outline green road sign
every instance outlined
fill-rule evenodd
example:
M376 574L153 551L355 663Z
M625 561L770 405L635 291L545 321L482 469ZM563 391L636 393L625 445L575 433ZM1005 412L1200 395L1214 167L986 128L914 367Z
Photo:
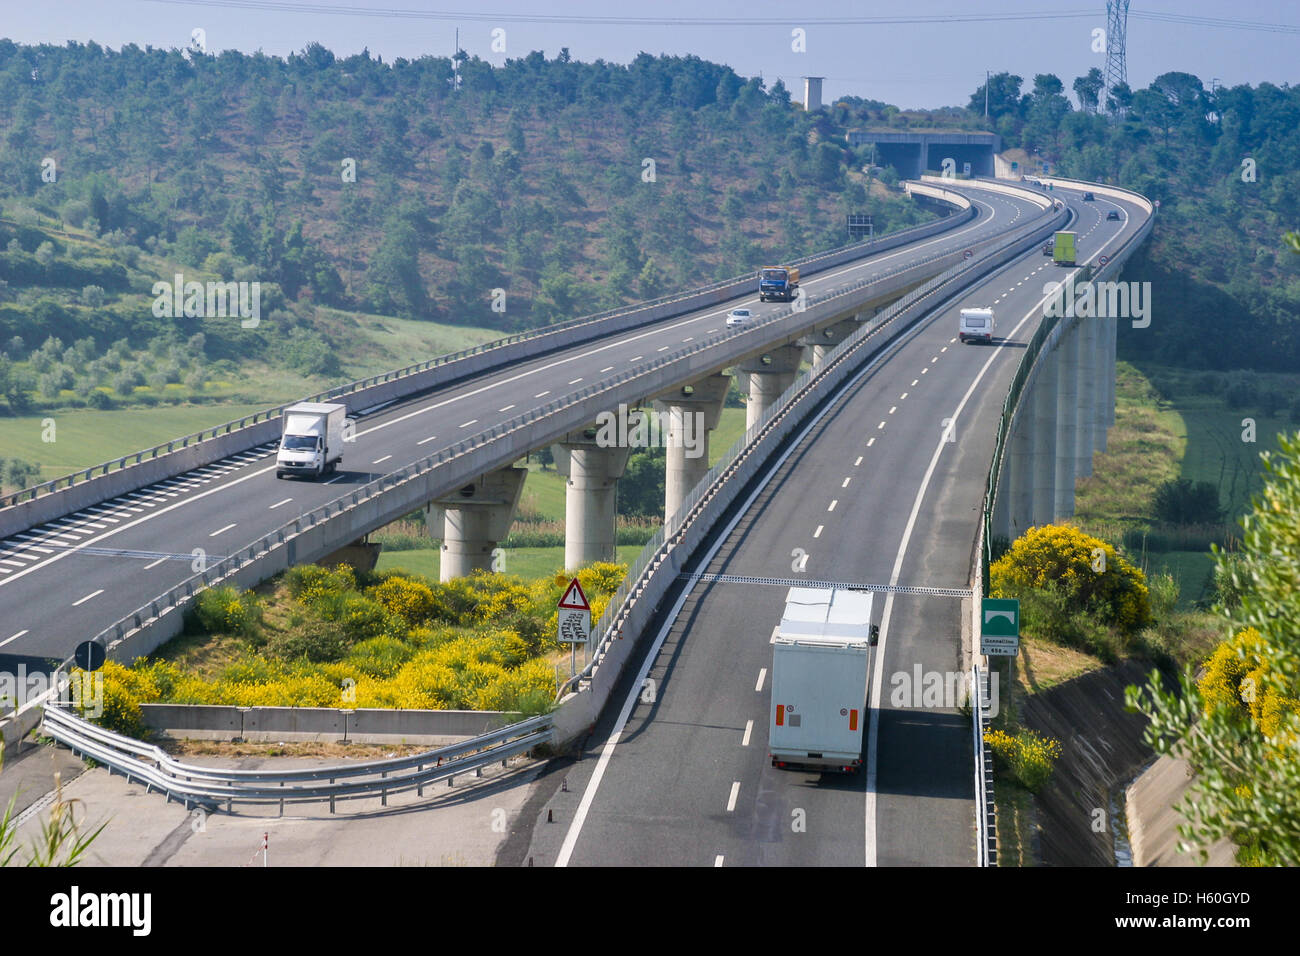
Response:
M1019 601L1015 599L995 599L987 598L982 601L981 636L1019 637Z

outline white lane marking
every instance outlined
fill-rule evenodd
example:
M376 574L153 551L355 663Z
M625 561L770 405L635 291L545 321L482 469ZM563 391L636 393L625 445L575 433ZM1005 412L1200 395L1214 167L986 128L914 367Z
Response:
M747 747L750 743L750 740L753 727L753 720L751 719L747 721L742 740L741 746Z
M884 428L886 424L886 423L883 419L878 425L878 430L880 430Z
M947 351L949 346L945 346L941 348L941 353Z
M390 455L386 455L372 462L372 464L379 464L392 458L394 456Z
M924 368L923 368L921 373L922 375L927 373L928 371L928 367Z
M910 387L915 387L918 383L919 379L914 379L912 382Z
M21 637L29 632L29 629L24 629L14 634L0 643L0 647L1 647Z
M669 346L665 346L658 349L657 348L657 352L660 352L668 350Z
M866 753L865 860L868 867L877 866L877 853L875 828L877 789L878 784L876 760L883 685L885 652L894 596L892 591L887 593L881 620L874 664L870 701L871 707ZM936 446L913 503L891 574L890 585L896 585L901 576L907 548L927 490L946 442L946 438L941 436ZM960 414L997 356L996 352L989 356L962 397L951 417L951 423L954 427ZM1031 318L1041 315L1041 309L1051 297L1051 292L1041 298L1012 329L1009 337L1014 337Z
M545 397L544 396L550 393L550 390L545 390L533 396L535 398Z
M723 866L724 856L720 854L715 857L714 866L716 868Z
M629 363L631 362L635 362L642 359L645 356L639 355L629 359Z
M856 460L854 464L855 467L859 467L863 460L863 456L859 456Z
M417 441L417 446L420 446L436 439L438 437L436 436L430 436L427 438Z
M472 419L462 424L457 427L464 428L476 423L479 419Z
M956 343L958 338L954 337L950 339L950 344L952 343Z
M499 409L497 410L500 412L505 412L512 409L517 406L513 403Z
M740 786L740 781L735 781L732 785L727 804L727 812L734 812L738 797Z
M609 366L611 367L607 367L600 370L600 374L606 373L607 372L613 370L614 366Z
M75 607L80 605L103 593L104 589L101 588L89 594L75 602L71 606Z
M818 525L813 535L814 539L819 538L824 528L824 525Z
M765 679L768 670L765 667L760 669L758 679L755 688L755 692L761 692Z
M566 384L571 385L576 384L582 381L583 379L582 377L578 377L570 381Z
M288 497L270 506L269 505L269 510L273 510L293 500L292 497Z
M209 534L209 537L214 537L236 526L237 523L231 523Z
M342 479L345 475L340 474L324 482L325 485L329 485L334 483Z
M711 329L707 330L705 334L709 334L714 333L718 331L718 329L714 328L715 329Z
M148 570L164 562L169 559L167 557L163 557L145 566L143 570Z
M889 410L888 414L893 414L896 412L897 406L892 406Z
M694 336L689 336L681 340L684 342L683 343L692 341L694 338Z
M828 512L833 512L835 508L838 503L838 499L833 499L828 508Z
M851 480L851 476L849 477L845 477L842 484L841 488L847 488Z
M909 393L907 392L903 392L900 397L900 401L905 400Z
M874 436L868 440L867 445L868 448L872 446L873 445L875 440L876 440Z
M937 362L938 355L937 357L937 355L932 358L931 363Z

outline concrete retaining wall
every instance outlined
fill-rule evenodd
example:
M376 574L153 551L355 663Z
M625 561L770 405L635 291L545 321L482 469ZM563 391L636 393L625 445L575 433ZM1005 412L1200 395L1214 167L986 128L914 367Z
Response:
M238 740L262 742L325 742L435 745L480 735L507 725L515 715L492 711L411 710L217 706L203 705L146 704L141 706L145 726L176 738L225 741Z
M1181 839L1176 828L1187 820L1173 808L1185 798L1194 780L1189 765L1183 760L1161 756L1135 780L1126 789L1126 814L1134 866L1200 866L1198 853L1179 853L1178 846ZM1207 866L1235 866L1235 846L1223 839L1208 849Z

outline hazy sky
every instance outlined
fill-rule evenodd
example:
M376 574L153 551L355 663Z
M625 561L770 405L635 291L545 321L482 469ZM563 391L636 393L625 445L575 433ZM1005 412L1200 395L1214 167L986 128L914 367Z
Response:
M731 65L740 75L783 79L799 98L804 74L826 75L825 100L849 93L909 107L964 106L988 70L1016 72L1029 82L1035 73L1055 72L1067 85L1105 58L1092 50L1092 30L1105 27L1105 3L1097 0L989 0L985 3L938 0L869 3L840 0L778 4L748 0L658 0L650 4L603 0L243 0L0 0L0 36L26 43L93 40L116 49L126 43L184 48L194 28L203 28L209 52L231 48L285 55L317 40L342 56L368 49L386 59L452 53L457 26L463 49L497 64L540 48L550 58L566 45L575 59L627 62L639 52L689 54ZM1160 2L1132 2L1127 41L1129 80L1136 89L1165 71L1180 70L1227 84L1294 83L1300 73L1300 6L1292 0L1164 0ZM942 19L916 23L817 23L818 18L940 18L1019 14L1041 18L978 22ZM1160 14L1283 25L1281 30L1241 29L1142 18ZM806 53L792 50L792 29L805 30ZM492 52L493 30L504 30L505 52ZM715 18L722 23L691 24L700 18Z

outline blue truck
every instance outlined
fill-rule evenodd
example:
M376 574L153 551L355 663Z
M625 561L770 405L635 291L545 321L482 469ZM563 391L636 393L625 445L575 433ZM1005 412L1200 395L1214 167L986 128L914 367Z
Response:
M799 285L799 271L797 267L763 267L759 274L759 291L760 301L791 301L796 297Z

